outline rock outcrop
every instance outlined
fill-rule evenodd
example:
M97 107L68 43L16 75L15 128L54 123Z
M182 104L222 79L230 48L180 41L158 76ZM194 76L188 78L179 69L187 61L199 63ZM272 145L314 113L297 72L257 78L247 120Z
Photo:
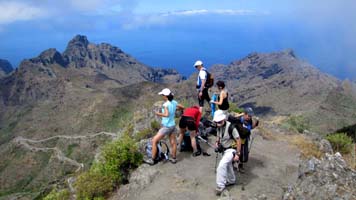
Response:
M302 200L315 199L350 199L356 199L356 172L348 167L340 153L333 154L325 154L324 158L320 159L312 158L303 162L299 167L299 177L297 183L293 186L287 189L287 190L283 196L283 200L291 200L298 199Z

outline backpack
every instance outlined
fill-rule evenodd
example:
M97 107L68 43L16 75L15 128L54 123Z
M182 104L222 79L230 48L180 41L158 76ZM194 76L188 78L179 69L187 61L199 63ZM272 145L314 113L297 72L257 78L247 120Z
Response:
M188 131L184 134L183 139L180 150L181 152L188 151L193 151L192 145L191 144L191 140L189 132ZM196 136L196 139L197 151L200 152L202 151L199 141Z
M155 161L157 161L168 160L169 156L169 149L167 144L163 141L159 141L157 144L157 155ZM151 158L152 156L152 140L148 140L145 147L145 150L148 158Z
M209 88L213 86L214 84L214 78L213 74L209 73L207 70L203 70L206 71L207 75L205 86L207 88Z
M241 139L245 139L249 137L251 133L251 130L252 128L248 126L253 126L251 125L247 125L243 123L241 118L239 117L235 117L231 115L229 115L227 121L229 121L231 124L228 130L230 136L232 139L232 133L234 128L236 128L239 133L239 135ZM247 121L248 124L252 124L252 121Z

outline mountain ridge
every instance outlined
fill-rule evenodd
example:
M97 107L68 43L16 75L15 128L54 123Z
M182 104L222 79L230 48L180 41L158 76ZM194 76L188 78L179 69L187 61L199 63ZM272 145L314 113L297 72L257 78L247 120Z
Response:
M15 191L15 189L33 190L51 184L51 178L61 180L68 174L72 173L78 168L59 161L65 157L56 155L55 152L66 152L68 158L84 164L84 168L90 166L98 149L107 139L98 138L86 139L90 135L101 132L120 132L128 126L133 126L133 135L148 128L154 119L153 104L161 98L156 94L165 87L171 88L175 94L175 99L188 105L197 103L195 85L196 73L186 80L175 70L151 68L141 63L118 48L105 43L99 44L91 44L85 36L77 35L68 44L63 54L52 48L45 50L37 57L24 60L18 69L0 80L0 154L5 161L0 164L1 184L0 191ZM309 64L298 59L292 50L270 53L253 53L240 60L233 61L228 65L214 65L209 69L214 75L216 80L225 80L230 94L231 104L253 107L257 115L267 118L271 116L284 116L303 115L316 126L327 125L321 130L328 130L350 124L356 106L354 94L352 85L321 73ZM58 151L36 152L27 151L25 142L17 145L16 138L26 138L20 141L46 141L33 148L43 148L58 149ZM28 159L32 164L22 169L18 167L19 163L25 164ZM45 138L56 138L49 141ZM73 139L77 135L82 137Z

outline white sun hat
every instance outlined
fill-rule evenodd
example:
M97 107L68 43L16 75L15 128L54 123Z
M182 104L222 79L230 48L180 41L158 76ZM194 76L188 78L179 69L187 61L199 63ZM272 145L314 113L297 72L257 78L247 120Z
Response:
M160 92L157 94L167 96L171 94L171 90L167 88L164 89Z
M201 66L203 65L203 62L201 60L197 60L194 65L194 67Z
M214 114L213 121L215 122L219 122L226 119L226 116L222 110L217 110Z

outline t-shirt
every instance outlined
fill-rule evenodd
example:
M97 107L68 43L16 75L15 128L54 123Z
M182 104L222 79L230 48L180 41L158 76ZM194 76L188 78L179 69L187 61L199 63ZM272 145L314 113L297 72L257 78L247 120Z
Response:
M202 83L202 79L203 80L207 79L207 73L205 68L201 68L201 71L200 69L197 81L197 87L200 88Z
M162 113L164 113L164 108L167 107L168 113L168 117L162 117L162 123L161 121L162 126L169 127L175 126L175 118L174 120L176 108L178 103L174 100L170 101L167 100L163 105L162 109Z
M201 112L199 111L199 107L197 107L193 106L193 107L186 108L184 111L183 116L190 117L191 117L195 120L196 124L197 129L199 126L200 121L201 117Z
M236 128L233 129L232 134L233 138L230 138L230 136L228 130L231 123L228 121L226 121L225 124L225 126L217 128L217 135L220 139L220 142L224 148L228 148L232 147L235 143L235 139L237 139L239 138L239 134Z

